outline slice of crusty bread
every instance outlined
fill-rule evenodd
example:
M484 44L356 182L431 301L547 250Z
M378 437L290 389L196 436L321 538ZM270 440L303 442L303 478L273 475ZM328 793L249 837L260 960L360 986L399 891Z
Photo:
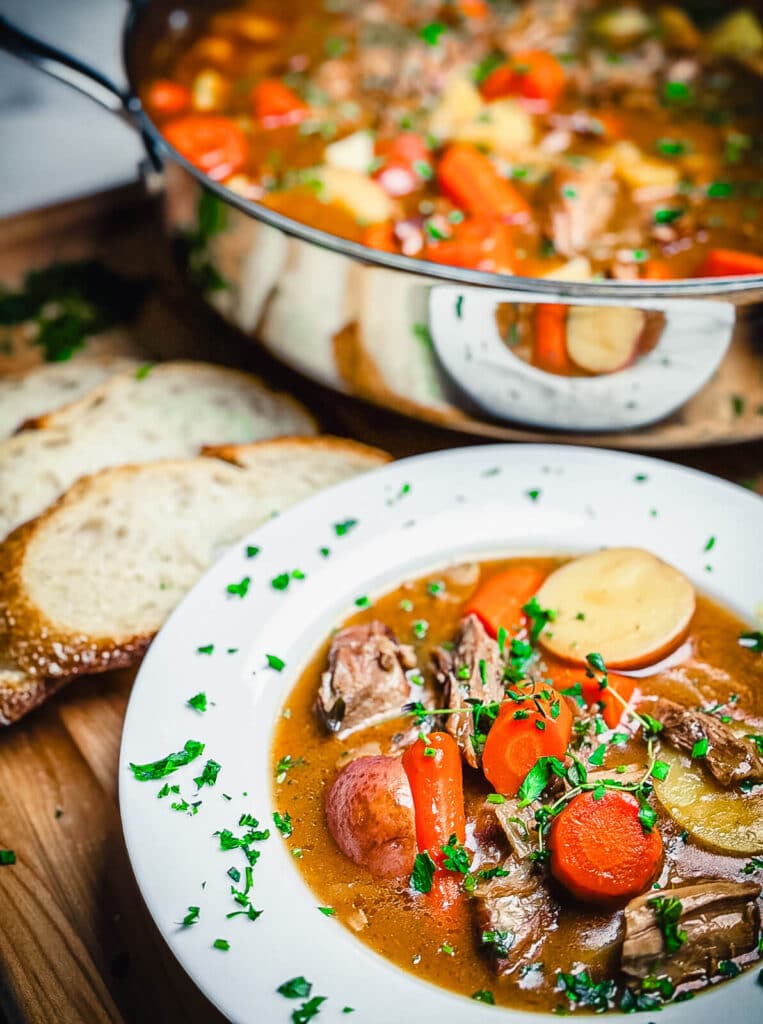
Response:
M61 680L136 663L175 605L221 552L277 512L341 480L386 463L387 454L351 441L321 437L280 439L257 444L210 449L197 458L107 469L80 480L53 506L36 519L18 528L0 547L0 667L28 678L7 681L5 698L0 674L0 719L19 718ZM8 695L26 689L30 703Z
M98 358L85 357L64 362L42 364L25 372L0 376L0 440L8 437L28 421L76 400L110 377L128 371L136 372L142 364L136 360L118 356L105 356Z
M282 435L315 433L315 423L311 415L291 397L270 391L259 379L248 374L210 364L178 361L159 364L146 373L132 371L112 377L78 400L35 420L29 428L0 443L0 541L15 527L41 513L78 478L109 466L192 456L205 444L244 443Z

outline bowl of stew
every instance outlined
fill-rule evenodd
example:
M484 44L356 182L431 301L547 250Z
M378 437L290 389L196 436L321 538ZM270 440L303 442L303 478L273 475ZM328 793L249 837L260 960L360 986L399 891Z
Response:
M313 998L326 1020L342 1020L345 1006L367 1021L529 1019L552 1021L558 1013L660 1013L666 1021L709 1023L732 1002L742 1022L759 1017L763 862L760 559L753 544L761 501L740 489L651 459L573 448L509 446L443 452L403 461L340 486L274 520L221 560L160 633L136 681L126 716L119 800L129 853L142 893L170 947L203 990L232 1020L285 1019ZM189 735L218 768L217 787L199 786L200 760L178 770L167 793L127 770L179 747ZM196 905L198 922L178 928L179 909ZM245 598L229 590L244 575L249 580ZM171 813L170 791L185 814ZM204 695L204 714L188 698Z
M727 350L736 305L760 298L763 270L760 240L763 36L759 5L592 0L422 0L414 5L390 0L178 4L144 0L133 5L125 33L125 57L132 87L126 105L164 165L165 219L195 285L219 312L299 370L328 385L411 411L473 409L516 421L568 429L625 429L656 421L680 406L709 379ZM458 302L475 296L491 311L478 334L459 323ZM443 285L458 288L444 314Z

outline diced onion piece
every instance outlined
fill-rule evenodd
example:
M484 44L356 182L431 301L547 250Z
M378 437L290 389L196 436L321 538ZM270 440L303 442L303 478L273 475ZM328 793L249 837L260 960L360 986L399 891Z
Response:
M362 174L366 174L374 159L374 138L372 133L368 131L357 131L329 145L324 149L324 158L327 164L333 167Z
M652 28L652 21L641 8L634 6L623 6L608 10L596 16L592 24L592 28L595 34L612 46L619 48L631 45L648 35Z
M567 318L567 350L570 357L580 368L594 374L611 373L623 368L633 359L646 322L644 311L629 307L599 307L571 306Z
M230 88L228 81L221 73L213 69L205 69L195 77L192 87L192 100L194 109L200 112L213 112L221 109L229 96Z
M540 605L556 612L556 617L540 638L544 647L563 660L584 665L588 654L599 653L609 668L629 669L653 664L673 650L686 635L695 607L695 596L693 586L679 571L642 549L625 547L608 549L578 558L557 569L544 582L537 595Z
M390 198L382 188L368 176L354 171L336 167L325 166L317 173L322 185L321 198L328 202L334 202L342 206L354 216L358 222L365 224L374 224L390 219L393 215L394 207Z
M671 766L665 780L654 779L654 786L657 797L669 815L695 839L714 850L741 855L763 854L763 790L746 794L737 789L722 787L706 774L697 762L663 744L659 757Z

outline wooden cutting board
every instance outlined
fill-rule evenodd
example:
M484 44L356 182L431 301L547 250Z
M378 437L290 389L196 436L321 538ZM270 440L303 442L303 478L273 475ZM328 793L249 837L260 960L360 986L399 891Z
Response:
M223 1019L188 980L164 944L145 909L132 876L122 838L117 801L118 755L122 723L134 674L121 672L80 680L14 728L0 732L0 848L15 850L18 863L0 869L0 1012L8 1022L110 1022L213 1024ZM149 205L132 189L5 222L0 257L0 283L18 282L26 269L59 259L102 258L129 274L150 275L155 285L141 321L128 334L115 330L97 343L104 346L137 345L149 356L191 355L249 367L308 403L330 431L379 445L399 456L475 442L473 437L416 422L326 392L283 369L214 318L178 281ZM763 489L763 445L759 442L722 449L669 451L669 458ZM18 356L0 352L0 373L18 363ZM37 360L38 352L24 348L24 359Z

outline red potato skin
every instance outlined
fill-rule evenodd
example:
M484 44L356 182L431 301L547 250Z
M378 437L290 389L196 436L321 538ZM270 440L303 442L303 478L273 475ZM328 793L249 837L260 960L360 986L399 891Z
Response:
M343 769L327 792L325 806L328 827L342 854L379 877L396 877L410 874L413 869L416 852L416 839L413 798L406 773L399 758L378 755L357 758Z

